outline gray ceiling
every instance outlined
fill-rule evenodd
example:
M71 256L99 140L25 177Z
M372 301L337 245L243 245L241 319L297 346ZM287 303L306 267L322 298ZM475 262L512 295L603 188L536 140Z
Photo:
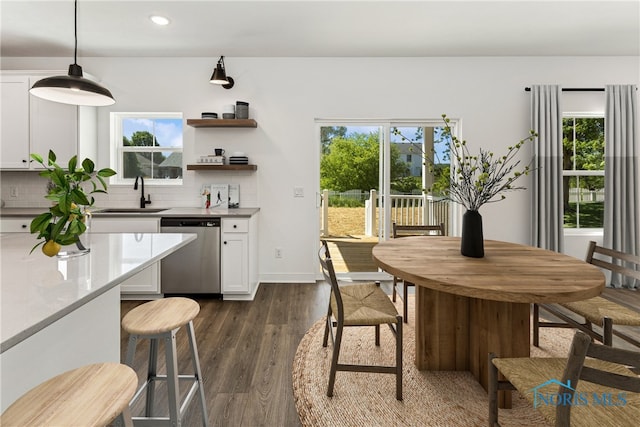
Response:
M213 57L221 55L240 57L360 57L483 56L529 56L640 55L640 0L612 1L527 1L521 0L425 1L268 1L221 0L174 1L78 0L78 40L79 56L116 57ZM0 50L3 57L73 57L73 1L0 0ZM154 26L147 17L153 14L163 14L172 21L167 27Z

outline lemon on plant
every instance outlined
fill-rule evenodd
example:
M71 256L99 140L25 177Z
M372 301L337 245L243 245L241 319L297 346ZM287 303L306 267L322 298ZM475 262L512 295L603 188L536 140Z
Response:
M61 248L61 245L56 242L52 240L48 240L42 247L42 252L46 255L50 257L52 257L58 254Z
M73 221L77 216L76 214L70 214L68 220L69 222ZM77 207L76 203L72 202L70 206L70 209L73 210L77 208Z

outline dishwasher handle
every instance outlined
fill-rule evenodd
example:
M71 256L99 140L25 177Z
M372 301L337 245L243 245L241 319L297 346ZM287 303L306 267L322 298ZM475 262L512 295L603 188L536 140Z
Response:
M215 218L161 218L161 227L221 227L221 219L217 217Z

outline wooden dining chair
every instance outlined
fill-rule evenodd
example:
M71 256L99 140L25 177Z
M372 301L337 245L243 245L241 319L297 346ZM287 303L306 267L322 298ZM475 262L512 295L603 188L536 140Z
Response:
M613 335L639 348L640 348L640 341L631 335L629 327L640 327L640 312L599 296L584 300L551 304L533 304L533 346L539 346L539 327L569 327L578 329L606 345L613 346ZM636 281L640 281L640 257L596 245L596 241L590 241L585 262ZM540 313L541 309L554 315L559 321L542 321ZM594 325L600 328L600 331L594 330Z
M347 285L340 286L337 281L327 242L323 240L319 253L319 258L324 278L331 287L331 294L327 314L323 342L323 347L327 347L329 334L332 340L333 350L327 395L332 398L337 371L368 372L396 374L396 399L402 401L402 318L391 301L378 285L374 283ZM344 364L340 363L339 359L344 327L363 326L373 326L375 330L375 345L380 346L380 328L382 324L387 324L396 338L396 357L395 366Z
M640 353L624 349L610 347L593 341L590 336L581 331L576 331L567 358L497 358L489 354L488 390L489 398L489 426L499 426L497 394L498 390L518 390L553 426L626 426L637 425L640 418L640 378L632 370L640 367ZM504 376L504 380L498 378L499 373Z
M396 238L408 236L417 236L421 235L430 236L445 236L445 230L444 223L440 223L439 225L399 225L394 222L392 225L392 237ZM403 303L403 314L404 322L407 323L408 319L408 300L407 295L409 286L414 286L414 284L403 280L403 291L402 295ZM393 282L392 301L396 303L397 285L399 281L399 277L393 276Z

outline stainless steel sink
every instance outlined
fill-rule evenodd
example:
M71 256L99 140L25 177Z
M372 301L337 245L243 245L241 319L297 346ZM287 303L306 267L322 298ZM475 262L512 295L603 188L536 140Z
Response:
M164 211L169 208L107 208L105 209L101 209L95 212L95 214L106 213L156 213Z

